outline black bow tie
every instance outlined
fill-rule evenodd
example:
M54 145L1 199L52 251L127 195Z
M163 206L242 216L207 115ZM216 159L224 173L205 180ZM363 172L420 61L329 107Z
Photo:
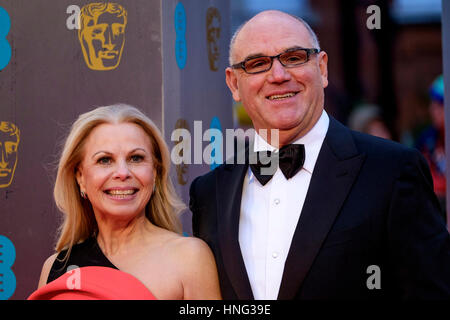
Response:
M279 151L278 158L276 153L272 153L269 151L256 152L257 159L257 163L250 165L251 170L260 183L264 185L271 180L278 166L281 170L286 179L289 179L295 175L303 166L305 158L305 149L303 144L290 144L282 147ZM275 163L273 172L270 172L271 163L278 160L278 165ZM262 169L266 171L261 172Z

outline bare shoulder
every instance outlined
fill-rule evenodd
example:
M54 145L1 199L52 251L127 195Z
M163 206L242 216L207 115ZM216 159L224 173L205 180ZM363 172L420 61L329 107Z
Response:
M216 269L214 256L210 248L207 243L200 239L195 237L186 237L177 235L169 242L167 244L175 265L182 269L180 273L190 273L194 270L202 270L210 268ZM182 264L178 263L181 261L183 262Z
M38 287L39 288L43 286L47 283L47 281L51 268L53 265L55 260L58 255L58 253L56 253L47 258L43 265L39 282Z
M159 241L163 244L165 248L165 252L169 251L175 254L178 258L178 259L182 256L186 258L192 255L197 255L212 254L208 245L202 240L198 238L194 237L187 237L171 231L162 228L158 228L158 235Z
M213 253L207 243L198 238L192 237L178 237L171 244L173 253L176 258L178 263L173 263L177 266L177 270L181 278L183 289L183 295L184 299L192 300L201 299L221 299L221 295L220 290L216 265Z
M189 237L179 236L174 238L171 244L172 250L177 253L178 257L182 257L186 259L197 259L201 258L206 259L213 258L212 253L208 245L202 240L198 238L194 237Z

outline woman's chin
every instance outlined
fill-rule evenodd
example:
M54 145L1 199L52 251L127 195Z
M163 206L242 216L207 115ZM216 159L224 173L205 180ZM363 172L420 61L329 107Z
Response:
M145 215L145 211L144 209L134 208L123 208L125 207L120 208L114 207L116 208L106 208L102 210L102 215L104 219L123 220L131 220L139 216L144 215Z

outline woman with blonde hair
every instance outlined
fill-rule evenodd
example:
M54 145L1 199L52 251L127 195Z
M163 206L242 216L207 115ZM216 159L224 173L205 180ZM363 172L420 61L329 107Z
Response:
M99 108L81 115L73 125L67 138L60 158L54 192L54 196L57 206L65 214L55 252L44 264L39 284L39 288L61 277L68 277L67 272L76 267L101 267L118 270L132 276L147 288L156 299L220 299L220 292L216 267L213 256L208 246L200 239L180 236L181 226L177 216L185 207L176 194L169 177L170 157L168 149L160 132L150 119L137 109L131 106L121 104Z

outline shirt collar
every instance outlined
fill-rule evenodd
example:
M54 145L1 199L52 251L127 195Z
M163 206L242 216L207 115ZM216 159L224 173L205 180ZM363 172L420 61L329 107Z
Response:
M303 144L305 147L305 160L303 168L311 174L312 174L321 147L326 135L328 129L329 123L329 117L324 109L321 116L314 126L307 134L293 142L293 144ZM279 150L268 143L255 131L254 144L253 148L255 152L262 151L275 151Z

